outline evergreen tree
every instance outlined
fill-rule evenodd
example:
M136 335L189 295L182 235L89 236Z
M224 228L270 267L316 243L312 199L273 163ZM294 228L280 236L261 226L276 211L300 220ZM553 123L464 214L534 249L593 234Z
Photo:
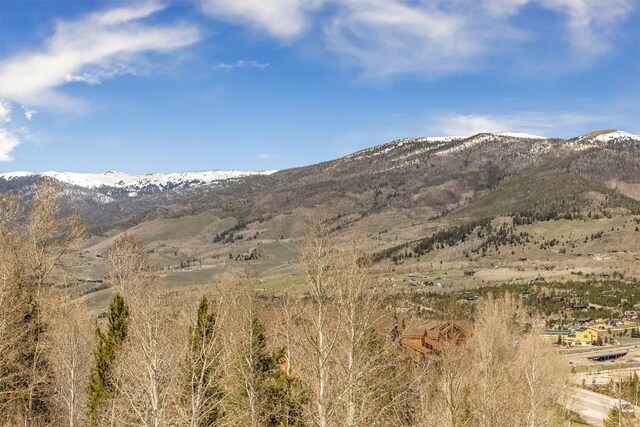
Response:
M613 406L608 413L608 417L603 421L604 427L628 427L637 426L637 417L631 412L622 412L618 406Z
M121 294L116 294L112 300L109 307L107 331L103 332L99 327L96 331L98 343L94 356L94 363L88 388L87 418L90 425L98 425L100 416L105 403L112 395L114 391L114 380L111 372L116 357L127 334L129 308Z
M185 374L186 382L183 403L188 409L188 419L191 426L214 426L220 416L220 405L223 395L220 385L221 365L219 358L221 347L216 341L216 317L214 313L210 312L207 297L202 297L197 310L196 321L191 332L189 350L185 363Z
M280 349L273 353L271 360L273 370L263 377L260 383L263 387L263 391L266 396L266 401L271 403L270 407L271 411L267 414L266 421L266 425L270 427L301 427L305 425L303 421L303 407L309 400L309 390L301 380L292 374L288 374L285 369L282 369L283 360L285 356L285 349Z
M267 427L303 427L303 405L308 401L309 395L308 390L298 378L288 374L282 367L282 362L285 356L285 349L280 349L272 353L268 352L264 331L264 327L259 320L254 319L253 352L255 356L253 371L256 375L256 382L258 398L261 404L262 417Z

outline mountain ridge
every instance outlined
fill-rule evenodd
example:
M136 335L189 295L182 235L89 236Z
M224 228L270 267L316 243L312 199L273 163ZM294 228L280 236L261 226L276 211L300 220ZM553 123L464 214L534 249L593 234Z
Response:
M52 171L37 173L22 171L0 174L0 178L9 181L15 179L33 177L47 177L55 179L62 183L87 189L94 190L111 197L122 196L134 197L140 194L146 194L189 187L195 187L255 175L267 175L277 172L276 170L250 170L246 171L234 170L218 170L195 172L152 173L140 175L131 174L124 172L110 170L102 173L90 173L60 172Z
M10 180L29 177L51 177L63 183L89 189L103 189L103 193L109 195L109 187L125 191L125 195L132 197L150 192L150 188L156 187L158 191L170 190L207 184L257 175L271 175L279 170L221 170L215 169L208 171L135 174L120 171L110 170L100 173L59 172L55 171L37 172L20 171L0 173L0 180ZM406 137L357 151L335 160L352 159L361 156L384 154L394 149L410 144L423 143L433 147L429 148L439 156L466 149L488 140L509 138L513 139L546 141L547 140L562 140L568 143L593 144L608 144L623 141L640 144L640 136L618 130L608 129L590 132L570 139L547 137L519 132L483 132L468 136L416 137ZM577 149L584 149L588 146L568 145Z
M163 187L152 185L133 197L127 188L107 187L99 190L61 183L68 206L80 210L91 226L103 230L113 226L128 227L153 218L186 215L213 210L223 217L232 217L242 222L287 213L299 208L326 206L343 215L392 209L424 209L433 217L450 211L453 216L511 212L527 210L538 211L540 215L584 208L588 205L624 207L636 211L640 198L634 194L640 175L639 136L609 130L595 132L567 140L558 138L540 139L527 134L504 133L500 134L482 133L467 137L429 137L405 138L362 150L337 159L311 165L232 178L205 184L186 180ZM0 190L8 190L29 198L37 182L38 175L16 176L8 180L0 176ZM485 207L492 194L504 194L498 203ZM536 182L556 188L540 188L529 185Z

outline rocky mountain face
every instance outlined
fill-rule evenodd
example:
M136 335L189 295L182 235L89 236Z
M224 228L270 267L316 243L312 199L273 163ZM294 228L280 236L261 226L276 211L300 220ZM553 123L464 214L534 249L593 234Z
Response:
M608 130L595 132L568 140L515 133L492 134L486 133L466 137L406 138L357 152L336 160L281 171L215 172L135 176L113 172L97 174L49 173L43 174L61 182L67 204L80 209L89 224L99 230L117 225L124 227L158 216L180 216L206 211L215 211L222 217L229 216L243 222L290 212L295 209L322 206L340 215L364 214L392 209L419 209L437 216L490 216L525 211L543 215L557 215L586 209L614 209L640 210L640 197L634 190L640 183L640 136ZM8 190L30 197L39 175L26 173L0 174L0 190Z

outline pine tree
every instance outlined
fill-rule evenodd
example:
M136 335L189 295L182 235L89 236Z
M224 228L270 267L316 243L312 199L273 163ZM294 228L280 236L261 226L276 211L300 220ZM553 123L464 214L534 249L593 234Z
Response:
M273 353L268 353L263 324L257 319L253 319L253 325L254 331L252 343L254 356L252 370L256 376L256 383L257 395L265 425L269 427L300 427L304 425L302 421L303 406L308 400L308 391L301 381L288 373L281 366L285 353L284 349L277 350Z
M629 427L636 426L637 419L635 415L631 412L625 412L621 411L619 406L616 405L611 408L608 413L608 417L603 421L604 427Z
M121 294L116 294L110 303L107 329L105 333L98 327L96 331L98 343L94 356L94 363L88 388L87 417L90 425L98 425L100 416L106 402L112 395L114 391L114 380L111 372L116 357L127 334L129 308Z
M197 310L196 321L191 332L189 348L185 364L185 374L186 382L183 403L187 410L187 419L190 426L214 426L220 416L220 404L223 396L223 392L220 386L221 366L221 351L216 329L216 315L209 311L209 305L206 297L202 297Z
M288 373L282 366L285 355L286 349L280 349L273 353L271 360L273 369L261 381L267 402L271 402L271 410L267 417L266 425L270 427L304 427L303 416L304 406L309 400L309 389L301 380L292 374Z

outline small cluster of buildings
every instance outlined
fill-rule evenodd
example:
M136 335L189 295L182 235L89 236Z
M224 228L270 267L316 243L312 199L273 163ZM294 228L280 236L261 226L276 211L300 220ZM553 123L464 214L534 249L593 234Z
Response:
M554 344L558 343L564 345L572 346L577 345L588 345L597 343L599 336L602 332L594 328L583 326L573 329L551 329L543 331L543 335L549 337L551 343Z

